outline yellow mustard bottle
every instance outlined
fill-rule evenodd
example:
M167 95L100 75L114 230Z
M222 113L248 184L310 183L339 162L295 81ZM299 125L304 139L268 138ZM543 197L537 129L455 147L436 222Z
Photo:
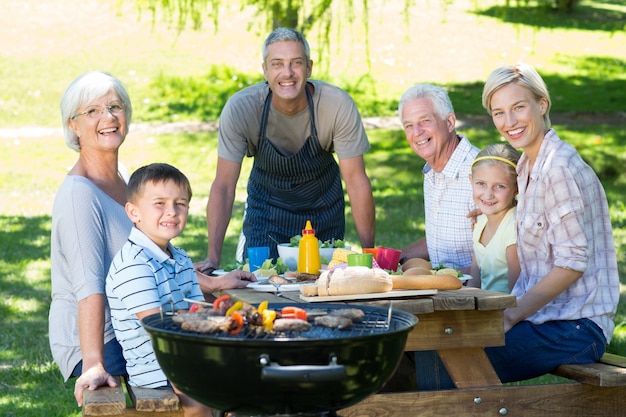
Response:
M319 275L321 266L318 240L315 235L315 231L312 227L310 220L307 220L305 228L302 231L302 238L299 243L298 272Z

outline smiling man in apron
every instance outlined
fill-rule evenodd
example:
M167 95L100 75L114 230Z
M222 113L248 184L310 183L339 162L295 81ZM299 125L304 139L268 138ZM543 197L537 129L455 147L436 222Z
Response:
M279 28L270 34L263 45L263 68L266 81L249 87L233 95L226 104L220 117L217 172L210 193L207 208L207 220L209 240L208 259L196 265L198 270L208 272L219 267L223 243L231 215L242 162L245 156L254 157L253 167L248 180L248 195L243 227L245 246L270 246L273 259L279 257L273 239L287 243L292 236L300 234L309 219L319 240L344 239L345 227L345 204L341 179L345 182L355 224L362 247L373 247L375 235L375 212L370 182L365 170L363 154L369 150L369 143L358 111L348 94L336 86L323 82L309 79L312 68L309 45L301 33L293 29ZM335 160L333 152L337 153L339 164Z

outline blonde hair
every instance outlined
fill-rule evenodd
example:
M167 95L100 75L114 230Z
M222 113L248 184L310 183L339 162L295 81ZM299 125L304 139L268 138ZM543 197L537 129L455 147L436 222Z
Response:
M509 177L515 185L517 190L517 174L516 167L521 155L520 152L508 143L496 143L488 145L478 153L471 166L472 174L474 174L477 168L483 166L500 164L505 168ZM517 202L514 198L512 204L515 206Z
M514 83L526 88L532 93L537 102L545 98L547 105L543 118L546 128L551 128L551 123L549 113L551 106L551 99L545 82L535 69L530 65L524 63L515 65L505 66L498 68L492 72L485 83L482 95L482 104L489 114L491 110L491 100L494 93L501 88L507 85Z

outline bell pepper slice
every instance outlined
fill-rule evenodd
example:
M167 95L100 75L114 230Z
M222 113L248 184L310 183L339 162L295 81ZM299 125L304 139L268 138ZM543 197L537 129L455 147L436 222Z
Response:
M307 321L307 315L306 310L303 309L295 306L285 306L281 311L282 317L285 318L289 318L300 319L306 321Z
M270 331L273 329L275 318L276 320L276 315L277 315L275 310L266 309L261 313L262 315L262 323L263 327L266 331Z
M213 303L213 308L217 310L222 302L226 301L230 299L230 295L226 294L224 294L216 299Z
M244 326L244 319L242 315L238 312L233 312L231 316L233 327L229 330L229 334L233 335L237 335L238 334L243 330Z
M262 314L267 308L269 303L268 302L266 299L265 301L261 302L258 307L257 310L258 312Z
M227 310L225 316L228 317L238 310L239 310L243 307L243 303L241 301L237 301Z
M189 312L195 312L199 310L200 308L201 307L197 304L192 304L189 308Z

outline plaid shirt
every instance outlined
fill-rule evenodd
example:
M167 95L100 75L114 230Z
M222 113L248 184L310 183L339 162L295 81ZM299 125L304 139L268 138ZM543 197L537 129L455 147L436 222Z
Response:
M560 140L554 129L549 131L545 136L531 173L528 155L523 154L518 164L519 197L517 210L518 252L522 272L511 293L520 297L536 284L555 266L583 272L582 276L566 290L526 320L536 324L554 320L569 320L588 318L595 322L603 331L608 343L611 339L614 327L613 320L620 294L616 256L607 200L602 185L591 167L586 164L572 146Z
M458 135L460 142L442 172L435 172L428 164L423 168L424 178L424 188L426 240L430 259L434 267L442 264L459 269L471 266L473 252L472 231L472 221L465 216L476 207L472 195L472 189L469 177L471 170L471 164L479 151L463 135Z

